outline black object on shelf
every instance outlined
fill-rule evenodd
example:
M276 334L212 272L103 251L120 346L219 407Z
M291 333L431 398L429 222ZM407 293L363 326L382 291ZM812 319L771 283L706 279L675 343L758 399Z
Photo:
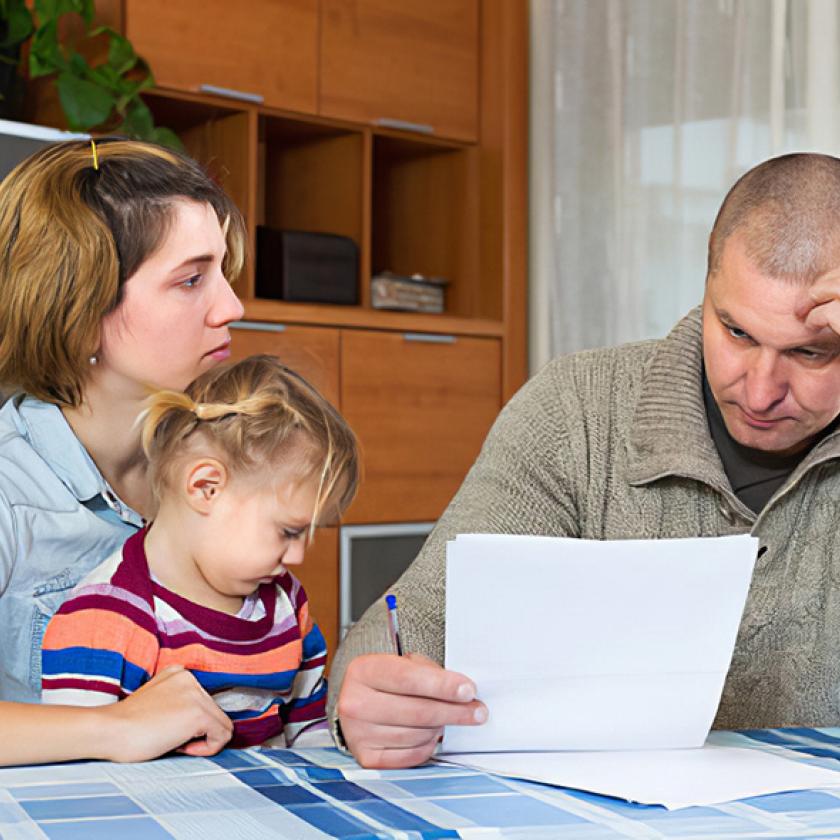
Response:
M256 297L290 301L353 305L358 304L358 247L352 239L341 235L275 229L265 226L257 226Z

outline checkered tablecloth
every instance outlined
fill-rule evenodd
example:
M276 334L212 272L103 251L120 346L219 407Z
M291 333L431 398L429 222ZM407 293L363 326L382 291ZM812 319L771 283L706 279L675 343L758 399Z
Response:
M822 790L772 795L713 807L699 807L670 812L660 807L640 806L582 792L502 779L466 769L436 765L401 771L366 771L333 749L225 751L211 760L177 756L134 766L92 762L0 769L0 836L5 840L48 838L55 840L152 840L237 840L241 838L406 838L587 838L783 838L840 837L840 795ZM840 729L788 729L727 734L728 743L778 752L817 765L840 770Z

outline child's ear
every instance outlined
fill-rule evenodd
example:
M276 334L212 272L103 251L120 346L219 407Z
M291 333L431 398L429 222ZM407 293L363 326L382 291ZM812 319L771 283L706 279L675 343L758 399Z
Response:
M186 475L186 499L191 508L197 512L204 514L209 513L219 495L226 485L229 477L227 469L219 460L212 458L203 458L192 463L189 468Z

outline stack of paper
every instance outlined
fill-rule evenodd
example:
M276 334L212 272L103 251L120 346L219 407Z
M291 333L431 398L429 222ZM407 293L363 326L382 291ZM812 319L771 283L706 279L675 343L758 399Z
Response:
M447 727L441 757L493 772L573 787L670 807L724 801L749 795L840 783L840 774L737 748L703 747L719 703L755 563L757 540L749 536L653 541L597 541L504 535L460 535L447 546L446 667L470 675L491 715L483 727Z

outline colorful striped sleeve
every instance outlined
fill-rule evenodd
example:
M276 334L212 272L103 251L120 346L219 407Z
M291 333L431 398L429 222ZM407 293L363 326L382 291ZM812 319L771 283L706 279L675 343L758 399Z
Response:
M49 623L42 644L42 699L43 703L92 706L112 703L129 695L151 678L158 655L159 645L155 629L154 617L149 606L131 593L107 583L99 583L81 587L59 610Z
M284 724L284 734L288 745L301 744L307 734L326 728L326 706L327 684L324 674L327 654L326 642L322 633L310 616L308 599L302 585L289 573L283 584L296 615L302 641L301 659L289 698L279 711Z

